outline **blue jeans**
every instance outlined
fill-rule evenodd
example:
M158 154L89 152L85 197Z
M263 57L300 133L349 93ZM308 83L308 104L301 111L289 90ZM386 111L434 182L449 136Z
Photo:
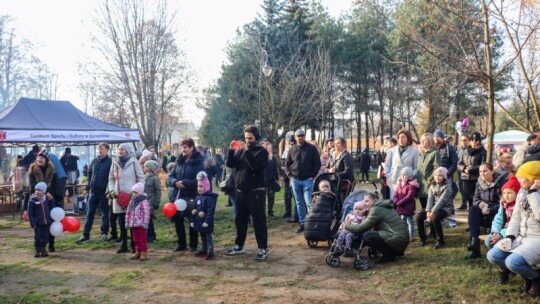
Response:
M414 223L413 216L411 215L402 215L400 216L403 221L407 223L408 227L409 234L410 238L413 238L414 236Z
M312 178L301 180L292 177L292 188L296 203L296 206L299 218L299 224L302 225L304 224L306 213L307 215L307 206L311 205L312 196L313 180Z
M101 194L90 194L86 218L83 235L87 238L89 238L91 229L92 229L94 219L97 208L100 208L102 214L101 233L107 235L109 228L109 211L108 200L105 195L105 193Z
M498 265L502 269L507 269L515 273L523 276L528 278L532 280L539 277L539 273L535 270L531 268L523 257L517 254L509 252L505 252L497 247L494 247L488 251L487 255L487 259L493 264Z
M200 232L202 244L202 248L201 252L206 253L207 253L208 256L214 256L214 245L212 235L211 233Z

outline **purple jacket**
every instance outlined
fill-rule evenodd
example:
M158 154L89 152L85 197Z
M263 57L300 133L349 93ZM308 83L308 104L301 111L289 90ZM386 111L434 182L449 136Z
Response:
M142 227L147 230L149 225L151 214L151 210L150 205L145 195L140 196L132 199L127 209L125 217L126 227L130 228L137 227Z
M393 201L395 206L396 206L396 210L397 214L401 215L405 215L409 216L414 214L416 202L415 201L415 197L418 189L412 185L409 180L404 186L400 181L397 188L394 193Z

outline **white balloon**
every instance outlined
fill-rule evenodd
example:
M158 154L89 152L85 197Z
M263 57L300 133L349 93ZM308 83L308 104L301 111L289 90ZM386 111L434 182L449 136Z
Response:
M462 128L462 123L463 122L459 121L457 122L456 122L455 126L455 130L458 132L460 132Z
M177 199L174 203L178 211L184 211L187 207L187 202L185 200L181 199Z
M61 222L57 221L55 221L51 224L50 229L50 234L55 237L56 237L62 234L63 230L63 226L62 226Z
M65 218L65 213L63 209L59 207L56 207L52 209L50 215L51 213L51 218L55 221L60 221Z

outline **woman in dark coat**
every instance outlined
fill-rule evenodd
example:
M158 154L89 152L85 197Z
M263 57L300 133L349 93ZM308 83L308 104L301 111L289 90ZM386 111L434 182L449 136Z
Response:
M54 197L63 197L64 193L57 193L60 182L53 163L49 161L47 149L43 149L36 157L36 160L29 166L29 175L30 193L35 193L35 187L39 182L43 182L47 184L47 200L54 200ZM55 237L49 234L49 252L55 252ZM54 207L61 207L62 202L54 201Z
M198 172L204 171L204 158L195 148L194 140L190 138L186 138L181 141L182 154L177 159L174 167L170 172L167 179L167 186L173 187L169 199L173 203L177 198L181 198L188 202L195 199L197 195L197 181L196 177ZM177 240L177 244L173 251L183 251L187 249L184 221L185 215L189 216L190 209L181 212L177 211L176 215L171 218L175 225ZM191 227L189 227L189 243L190 251L193 252L197 250L198 237L196 231Z
M479 180L478 180L473 199L473 205L469 210L469 218L468 218L470 238L470 243L468 247L470 254L465 258L469 259L480 258L480 240L479 242L480 227L491 227L494 218L498 211L500 204L500 199L501 187L506 181L506 175L502 174L495 174L491 164L484 163L479 166Z
M361 154L360 159L360 163L361 177L362 183L369 183L369 173L371 161L371 157L370 157L368 149L366 147Z

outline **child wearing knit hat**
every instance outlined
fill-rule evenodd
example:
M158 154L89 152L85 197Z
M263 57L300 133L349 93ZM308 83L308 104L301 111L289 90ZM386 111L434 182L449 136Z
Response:
M442 227L441 220L444 219L454 211L452 195L453 192L451 183L448 179L448 170L444 167L438 167L433 174L433 181L428 190L428 199L426 209L419 212L417 216L417 224L420 240L419 245L424 247L427 243L427 237L425 231L425 221L427 221L435 233L437 241L435 245L435 250L445 246L444 235Z
M505 238L506 233L506 229L510 221L515 204L517 195L521 187L519 182L516 177L513 176L502 186L501 191L502 191L500 208L499 209L493 220L491 230L491 234L486 238L485 243L488 249L492 248L500 239Z
M35 187L35 195L31 197L28 203L28 215L30 224L34 231L34 239L35 253L34 257L44 257L48 256L46 246L49 241L49 225L53 222L49 212L54 208L54 201L46 199L47 184L43 182L38 182Z
M415 181L415 177L412 168L408 167L404 167L401 171L400 179L397 187L394 193L393 202L396 208L396 211L401 218L407 223L409 232L409 236L410 242L414 242L414 222L413 217L415 210L416 203L415 198L420 185Z
M144 261L148 259L147 252L148 249L147 244L147 230L149 225L151 214L150 205L144 190L145 185L143 183L139 182L132 187L132 197L126 211L125 219L126 223L126 228L131 228L132 237L135 244L135 254L129 259Z
M190 225L196 232L200 233L202 242L202 248L200 252L196 253L195 257L203 257L207 260L215 260L214 251L214 247L212 235L214 226L214 216L218 194L210 192L210 182L207 175L203 170L197 174L197 188L199 195L195 198L196 204L190 217Z
M149 224L147 232L147 242L154 242L157 238L156 232L155 232L153 220L155 219L154 210L158 209L160 204L161 198L161 184L158 174L159 167L158 163L154 160L147 160L144 164L143 171L145 174L145 182L144 191L146 195L151 208L151 215Z
M355 233L346 230L345 227L349 224L359 224L363 221L367 214L368 209L365 202L363 200L357 202L354 204L352 213L347 214L344 220L339 229L338 236L332 255L339 256L342 252L345 257L350 257L352 252L352 241L360 237Z

